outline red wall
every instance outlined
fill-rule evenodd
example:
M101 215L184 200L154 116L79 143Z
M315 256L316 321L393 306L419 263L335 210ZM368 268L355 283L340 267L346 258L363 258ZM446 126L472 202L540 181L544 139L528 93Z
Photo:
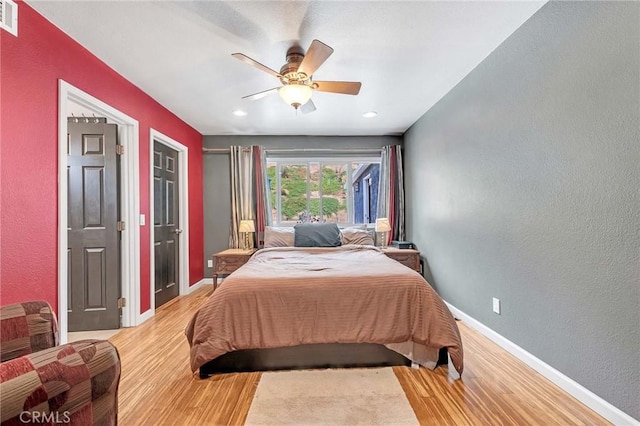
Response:
M0 253L0 296L2 305L25 300L45 299L57 309L57 165L58 79L62 79L139 121L140 199L140 212L149 218L149 133L151 127L189 147L189 215L190 285L203 279L203 220L202 135L113 70L23 2L19 3L19 37L0 31ZM150 229L148 225L141 227L141 294L140 311L145 313L150 307Z

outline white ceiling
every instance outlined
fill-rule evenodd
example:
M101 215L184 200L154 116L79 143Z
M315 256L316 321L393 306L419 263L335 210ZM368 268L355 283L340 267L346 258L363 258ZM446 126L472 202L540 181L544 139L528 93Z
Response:
M42 1L28 0L29 4L111 67L203 134L320 135L378 135L401 134L418 119L543 5L546 1L459 2L443 1L173 1ZM277 79L233 58L231 53L240 52L278 71L284 63L286 50L295 43L306 49L314 38L335 48L334 54L313 74L316 80L362 81L360 95L354 96L315 92L312 96L318 110L306 115L298 114L275 94L253 102L240 97L281 85ZM379 112L376 118L368 119L361 117L367 111ZM233 116L235 108L248 112L246 117Z

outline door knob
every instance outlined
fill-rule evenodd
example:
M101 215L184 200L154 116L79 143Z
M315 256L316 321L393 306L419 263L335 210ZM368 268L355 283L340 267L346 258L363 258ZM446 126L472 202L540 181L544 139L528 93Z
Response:
M181 234L183 231L180 229L175 229L173 232L176 234Z

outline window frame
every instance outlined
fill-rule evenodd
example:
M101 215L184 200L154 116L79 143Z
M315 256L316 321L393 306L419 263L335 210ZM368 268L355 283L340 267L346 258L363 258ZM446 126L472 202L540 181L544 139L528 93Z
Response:
M287 223L283 223L282 212L282 184L281 180L282 166L293 165L305 166L307 171L306 175L307 179L306 186L307 192L306 196L307 206L306 211L310 211L311 193L311 175L310 170L311 164L318 164L320 168L320 175L322 178L322 171L324 166L329 166L346 165L347 169L346 195L347 203L347 222L336 222L339 227L343 227L365 225L369 226L373 224L361 223L355 223L354 205L353 174L357 169L353 170L353 164L381 164L381 154L370 155L302 156L286 156L270 155L267 151L266 160L267 171L271 165L275 164L276 168L275 179L275 206L269 206L276 209L276 216L273 225L280 227L292 227L296 224ZM324 218L322 206L322 199L323 195L321 182L319 186L319 194L320 204L319 208L321 218ZM269 197L271 195L271 188L268 188ZM273 213L269 212L269 213L273 219Z

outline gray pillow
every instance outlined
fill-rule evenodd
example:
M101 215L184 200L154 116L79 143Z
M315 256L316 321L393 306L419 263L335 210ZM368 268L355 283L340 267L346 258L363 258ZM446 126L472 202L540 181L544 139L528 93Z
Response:
M334 247L341 246L340 231L336 223L303 223L294 226L294 247Z

